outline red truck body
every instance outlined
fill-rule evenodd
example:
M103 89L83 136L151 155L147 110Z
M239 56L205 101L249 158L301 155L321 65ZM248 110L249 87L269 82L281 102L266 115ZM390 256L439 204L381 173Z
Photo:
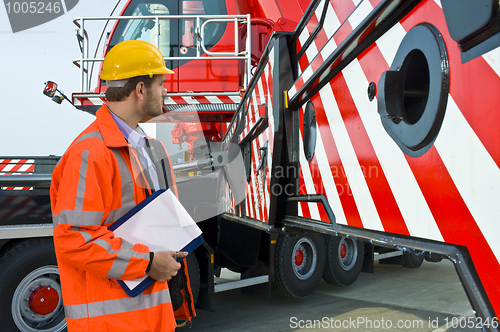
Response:
M193 215L209 211L197 219L207 241L193 256L200 278L192 284L197 288L198 308L213 308L212 293L225 289L272 284L286 296L303 297L313 292L321 277L329 283L346 286L354 282L361 271L373 271L374 252L410 267L418 267L424 258L432 262L445 258L453 261L475 312L486 330L498 331L497 315L500 311L499 262L500 136L499 132L500 76L500 5L495 0L463 0L459 6L451 0L189 0L145 2L129 0L118 16L102 19L112 23L101 57L88 57L88 36L82 31L91 18L76 18L82 55L75 62L80 68L81 90L71 95L75 107L93 114L105 102L106 83L98 79L100 63L109 49L124 39L142 39L157 45L175 75L167 75L164 114L152 122L157 135L176 144L187 143L193 161L175 165L181 201ZM13 187L33 188L38 195L51 179L34 183L6 181L0 201L15 202ZM241 279L232 286L217 286L213 280L223 267L241 273ZM2 219L0 234L11 234L14 212L7 212ZM0 248L12 249L8 244L14 234L1 237ZM269 288L254 288L269 295ZM6 290L0 298L13 298ZM22 310L11 315L22 318ZM160 122L170 123L167 131ZM397 250L402 256L392 257Z

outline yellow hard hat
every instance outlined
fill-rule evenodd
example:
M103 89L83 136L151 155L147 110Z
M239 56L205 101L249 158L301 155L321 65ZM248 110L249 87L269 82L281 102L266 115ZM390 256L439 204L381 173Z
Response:
M148 75L151 77L157 74L173 74L174 72L166 67L162 54L155 46L147 42L139 40L129 40L118 43L110 50L105 57L100 78L107 81L114 81L123 80L138 76Z

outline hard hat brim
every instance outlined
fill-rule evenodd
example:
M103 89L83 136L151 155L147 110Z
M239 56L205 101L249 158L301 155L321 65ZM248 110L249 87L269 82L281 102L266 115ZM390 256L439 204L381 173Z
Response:
M128 40L119 43L112 48L105 57L101 73L100 78L107 81L111 81L127 79L134 77L147 75L151 77L160 74L174 74L174 71L167 68L162 54L155 46L147 42L139 40Z

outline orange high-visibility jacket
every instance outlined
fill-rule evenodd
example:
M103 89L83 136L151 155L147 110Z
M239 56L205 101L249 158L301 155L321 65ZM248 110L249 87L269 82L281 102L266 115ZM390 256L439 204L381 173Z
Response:
M96 112L96 120L75 139L63 156L53 172L50 192L54 226L54 241L62 288L65 312L69 331L173 331L176 325L167 282L156 282L137 297L129 297L122 289L116 280L129 280L143 277L149 263L150 251L146 245L140 244L133 245L115 236L107 227L144 199L152 192L148 180L147 173L142 172L137 152L125 139L107 108L103 106ZM167 171L162 171L162 163L156 164L161 187L167 184L177 193L169 157L161 143L151 139L152 153L158 154L153 160L163 159ZM186 283L182 292L186 300L175 313L177 319L190 320L194 315L194 309L187 271L184 267L178 272L184 274Z

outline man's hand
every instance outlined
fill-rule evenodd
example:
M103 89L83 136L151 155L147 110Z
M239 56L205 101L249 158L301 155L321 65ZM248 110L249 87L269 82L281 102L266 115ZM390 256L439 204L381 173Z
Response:
M161 251L159 252L155 252L153 260L149 274L152 278L158 281L162 282L170 280L172 277L176 275L181 266L181 264L175 260L176 251ZM177 252L177 258L184 258L189 254L186 252Z

